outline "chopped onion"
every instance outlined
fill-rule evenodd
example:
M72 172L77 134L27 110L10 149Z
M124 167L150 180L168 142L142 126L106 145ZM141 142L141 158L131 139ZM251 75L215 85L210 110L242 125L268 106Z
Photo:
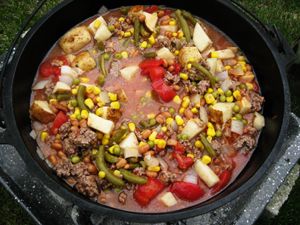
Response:
M165 160L158 156L157 158L158 160L162 171L167 171L168 169L168 165Z
M215 76L219 79L217 80L223 81L227 79L228 77L228 71L227 70L223 71L218 73L217 72Z
M108 94L106 91L101 91L101 93L99 95L101 101L106 104L107 103L111 102L110 101Z
M37 154L40 158L44 160L45 158L45 157L40 148L38 146L36 151L37 153Z
M208 115L206 110L205 107L201 106L199 110L200 118L206 125L208 122Z
M47 159L45 161L50 168L53 168L53 166L51 162Z
M238 134L242 135L243 134L243 130L244 126L242 121L238 120L232 120L231 123L231 131Z
M64 76L69 76L73 78L76 78L78 75L76 71L74 70L69 66L61 66L61 74L62 76L66 75Z
M235 76L240 76L244 75L244 72L241 66L239 66L235 67L235 68L230 70L230 73L234 75Z
M66 75L62 75L61 77L60 75L59 81L60 81L70 86L72 85L73 79L74 78L70 78L72 77Z
M33 130L28 134L34 139L36 139L37 135L35 131Z
M163 126L160 125L158 126L154 129L158 134L161 130L161 127Z
M45 87L49 82L49 80L44 80L40 81L34 85L35 86L31 89L35 90L44 89Z
M159 161L156 157L154 157L149 154L147 154L144 158L144 160L147 166L158 166L160 162Z
M225 79L221 84L221 88L224 92L228 90L233 84L232 80L229 78Z
M183 181L189 183L197 184L198 182L198 178L196 174L188 174L184 177Z

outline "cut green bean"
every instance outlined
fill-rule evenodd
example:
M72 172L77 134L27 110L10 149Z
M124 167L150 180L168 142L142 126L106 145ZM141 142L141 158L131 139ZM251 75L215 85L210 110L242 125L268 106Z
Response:
M149 37L150 35L150 33L145 29L144 25L140 25L140 33L142 37Z
M182 11L182 15L194 25L198 22L197 21L190 12L188 12L184 10Z
M104 157L105 149L104 151L104 146L100 146L96 158L96 165L101 172L102 170L105 174L105 178L114 185L120 187L124 186L125 184L125 183L122 179L118 177L113 175L113 174L108 168L105 161Z
M104 155L105 160L110 163L117 163L119 161L119 157L114 156L107 152L105 152Z
M148 58L155 58L157 56L156 52L147 52L143 54L143 57Z
M214 86L216 81L215 78L206 68L199 64L195 62L193 62L191 63L193 67L194 67L207 77L210 81L211 85Z
M134 42L137 47L139 43L139 39L140 29L141 27L140 22L138 18L135 18L134 23Z
M209 154L209 155L213 157L216 156L216 152L215 151L211 145L207 140L206 137L202 134L200 134L200 137L201 141L203 144L206 150Z
M124 169L120 169L120 171L123 176L123 178L129 182L136 184L143 184L147 183L147 178L136 175L133 173Z
M70 93L61 93L63 94L58 94L56 97L56 98L58 101L62 101L69 100L71 97Z
M98 45L98 49L101 51L104 51L105 50L105 46L103 41L99 41L101 42L98 42L97 47Z
M101 74L100 74L98 78L98 84L101 86L103 86L105 82L105 76Z
M122 128L117 129L114 133L112 137L110 139L110 145L114 143L119 144L121 141L123 137L128 131L128 129L126 128L120 127Z
M130 163L129 165L129 169L134 169L140 167L140 164L136 163Z
M83 109L89 111L88 107L84 104L86 88L86 86L82 85L80 85L78 89L77 96L77 102L80 109L83 110Z
M183 32L186 39L187 43L189 43L191 39L191 35L189 27L187 22L183 16L182 15L181 10L176 10L175 14L179 22L179 24Z
M105 54L104 56L105 52L104 54L100 55L100 61L99 65L102 73L106 78L107 75L107 71L105 65Z
M156 125L156 121L153 117L153 119L144 120L139 122L140 126L145 129L146 128L151 128L155 126Z

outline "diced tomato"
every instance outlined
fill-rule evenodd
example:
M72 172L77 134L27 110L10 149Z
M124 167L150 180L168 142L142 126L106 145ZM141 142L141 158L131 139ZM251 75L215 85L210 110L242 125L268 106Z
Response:
M164 17L166 15L170 15L173 11L170 9L165 9L164 12Z
M61 71L60 67L55 66L54 65L52 70L54 75L57 77L61 75Z
M139 64L139 67L143 70L148 67L152 68L153 67L158 67L164 64L164 61L162 59L156 60L158 59L147 59L143 61Z
M60 61L62 65L69 65L69 63L66 57L67 56L62 55L54 57L52 61L56 60Z
M226 170L224 170L219 176L220 181L213 187L212 192L212 193L216 193L218 192L226 186L229 182L231 178L232 174L230 171Z
M185 151L185 147L181 144L178 142L177 143L174 147L174 151L180 154L183 154Z
M158 11L158 6L156 5L151 5L153 6L146 7L144 10L144 11L149 13L153 13L157 11Z
M138 202L139 205L144 206L148 205L152 199L154 199L164 188L164 184L159 180L155 178L148 177L148 179L147 183L142 185L138 185L138 187L134 193L133 194L134 199Z
M68 121L68 117L67 116L64 112L60 111L59 110L58 114L57 114L55 119L54 119L52 127L51 126L50 130L52 134L56 134L58 133L58 129L62 126L61 125Z
M173 89L173 88L165 84L163 80L162 79L160 80L156 80L156 81L152 83L152 87L158 94L163 101L168 102L172 100L176 94L176 93Z
M173 69L172 74L179 74L179 73L181 70L181 65L178 63L174 63L173 65L174 67L174 71Z
M53 75L53 67L49 61L47 61L43 62L40 66L39 71L40 75L44 77L48 77L52 75Z
M185 156L176 152L174 152L172 153L173 159L174 157L177 162L178 166L178 167L183 170L186 170L194 164L194 160L190 157Z
M159 66L157 67L148 67L142 70L142 74L147 75L149 76L152 82L154 82L158 80L162 80L163 79L166 72L164 68Z
M180 181L178 181L173 183L170 189L170 191L176 195L179 198L183 200L189 201L193 201L197 200L203 196L204 195L204 191L196 184Z

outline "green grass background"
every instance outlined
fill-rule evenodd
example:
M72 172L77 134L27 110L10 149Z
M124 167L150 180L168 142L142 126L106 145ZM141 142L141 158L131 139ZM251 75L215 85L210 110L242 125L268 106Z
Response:
M280 29L291 45L300 37L300 0L235 0L259 18L265 24L275 25ZM23 21L28 17L39 1L37 0L0 0L0 54L3 54L8 48ZM31 225L33 222L26 213L5 190L3 187L0 187L0 225L15 225L19 224L26 225ZM280 211L280 214L274 219L269 219L261 218L256 224L278 224L282 225L299 224L300 202L300 180L298 179L294 188L289 198ZM59 0L48 0L46 4L34 20L35 21L46 12L61 1Z

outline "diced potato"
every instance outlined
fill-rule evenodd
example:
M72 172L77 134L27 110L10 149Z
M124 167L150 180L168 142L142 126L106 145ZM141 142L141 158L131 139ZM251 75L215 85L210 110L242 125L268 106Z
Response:
M120 73L123 78L128 81L132 79L139 70L139 67L137 66L130 66L126 67L120 70Z
M169 207L173 206L177 204L177 201L173 194L170 192L166 192L160 199L163 203L164 204L168 207Z
M108 94L106 91L101 91L99 95L101 102L103 102L105 104L109 103L110 101Z
M95 68L96 67L96 63L94 59L90 54L88 51L83 51L85 52L82 52L76 56L72 63L72 67L76 67L81 69L85 71L89 71Z
M192 139L193 138L202 131L205 127L203 126L201 127L195 120L191 119L190 119L186 124L181 133L182 134L187 135L189 139Z
M219 61L215 58L208 58L206 61L210 69L209 70L213 75L215 74L217 66L217 61Z
M100 26L96 32L94 37L97 41L98 42L105 41L111 37L112 35L112 33L111 33L106 25L103 24L101 25Z
M53 93L62 93L69 92L71 91L71 87L65 83L60 81L58 81L55 86L53 90Z
M42 123L46 124L54 120L55 119L55 115L52 110L51 110L47 101L45 101L35 100L32 105L30 110L31 114L32 117L37 120L41 122Z
M224 66L222 62L222 60L218 59L217 61L216 72L219 73L223 71L224 71Z
M89 113L87 125L92 128L105 134L110 134L114 127L114 123L112 121L104 119L105 118L100 117L93 113Z
M255 117L253 123L254 128L258 129L256 130L261 130L265 125L265 121L264 116L257 112L255 112Z
M134 132L131 132L125 137L119 145L123 150L124 148L124 158L137 157L141 156L138 150L138 141L136 136Z
M203 29L199 24L200 23L196 23L194 30L193 36L193 40L195 45L199 50L201 52L205 50L206 48L212 44L212 42L211 40Z
M40 81L33 86L32 89L33 90L38 90L46 88L45 87L49 82L49 80L44 80Z
M253 81L255 77L253 73L247 73L244 75L239 77L239 80L244 83L249 83Z
M202 57L199 51L196 47L183 47L180 51L179 56L179 60L182 65L184 65L192 61L199 62L202 58Z
M206 125L208 122L208 114L205 108L206 107L201 106L199 109L199 114L201 121L205 123Z
M157 54L157 58L161 59L165 59L168 63L174 62L172 61L176 58L175 57L171 51L167 48L165 47L163 47L156 52Z
M191 96L190 99L193 104L194 102L194 105L200 104L201 96L200 94L195 94Z
M164 26L160 26L160 31L163 32L168 31L174 33L172 32L177 32L178 28L177 26L173 25L162 25Z
M159 165L159 161L156 157L152 156L150 155L152 154L146 154L144 158L144 160L147 166L157 166Z
M225 50L220 50L213 52L216 54L217 58L222 59L227 59L234 58L235 56L234 52L230 49L223 49Z
M92 39L90 34L86 26L80 26L74 28L69 31L60 39L59 44L63 51L67 53L71 53L75 52L79 50L88 44Z
M209 108L209 114L211 118L214 122L220 122L220 118L221 120L221 122L226 123L232 116L232 114L234 103L223 103L219 102L213 105Z
M73 79L78 77L78 75L77 71L76 71L69 66L64 66L66 65L62 66L61 67L61 75L63 76L65 75L70 77L73 78ZM76 58L75 56L74 60Z
M109 110L109 107L107 106L104 106L102 107L101 108L102 115L100 116L105 119L107 119Z
M209 188L212 187L219 182L220 179L219 178L210 167L202 162L201 160L197 159L194 165L194 168L196 172L199 176L205 183Z
M108 26L107 25L107 24L103 17L101 16L99 17L92 22L90 23L88 27L90 31L94 34L95 34L98 28L102 25Z
M143 12L143 14L145 17L145 23L148 29L153 32L155 31L155 27L158 20L158 18L157 13L152 13L152 14L145 12Z
M244 125L242 121L240 120L231 120L231 132L233 132L237 134L242 135L243 133Z
M240 113L243 114L248 113L250 111L251 107L251 103L246 97L242 97L242 99L236 103L239 105L240 109Z

